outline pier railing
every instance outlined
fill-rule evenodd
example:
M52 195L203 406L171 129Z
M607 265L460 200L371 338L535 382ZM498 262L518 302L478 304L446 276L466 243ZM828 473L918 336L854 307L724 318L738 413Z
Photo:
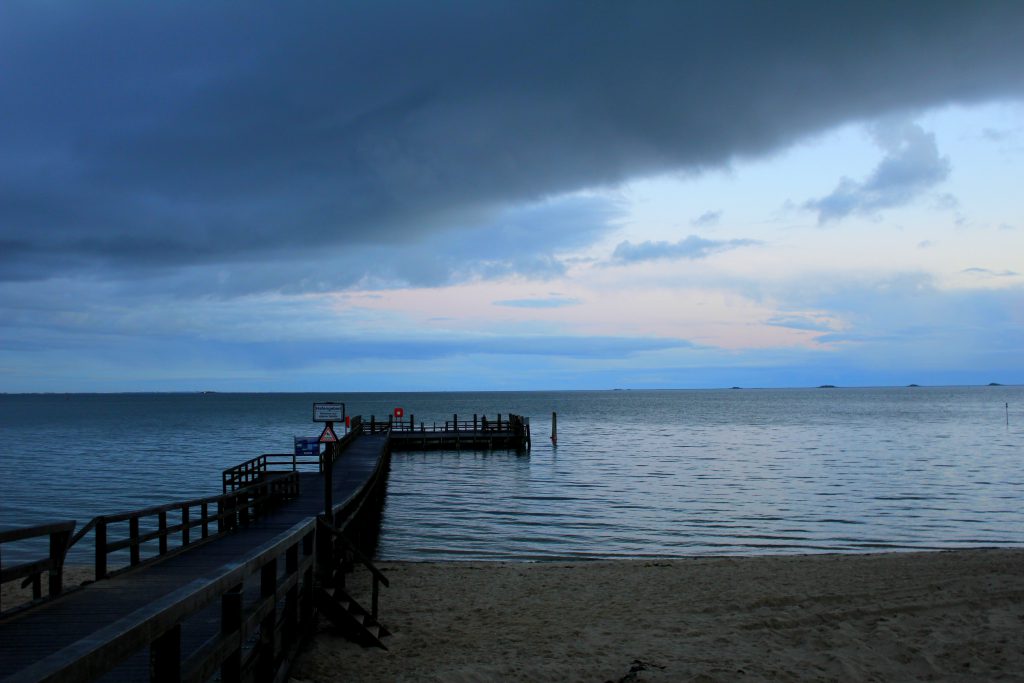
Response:
M63 566L71 535L76 524L75 520L69 520L36 525L31 527L12 529L0 531L0 585L21 580L23 589L31 584L33 601L42 599L42 574L48 573L48 596L53 597L63 592ZM49 537L49 555L44 558L4 568L2 564L2 545L42 537ZM4 612L0 601L0 615Z
M228 469L222 473L224 493L220 495L182 501L93 518L72 536L76 521L55 522L29 527L0 531L0 545L45 536L50 537L50 552L47 557L4 568L0 550L0 585L22 579L23 587L32 584L33 601L43 598L42 577L48 575L48 597L59 595L63 590L63 566L67 552L91 533L93 537L94 580L98 580L145 563L168 553L217 536L248 524L279 503L297 496L299 491L298 465L316 465L322 471L322 458L301 458L292 454L264 454ZM339 448L327 450L338 452L363 429L361 417L353 417L351 431L339 441ZM116 553L122 553L118 562L112 562Z
M217 679L227 682L282 680L301 643L316 630L317 560L350 557L369 568L373 580L371 610L376 616L379 584L387 585L387 580L355 546L362 533L370 533L372 515L379 512L388 460L382 457L368 480L355 494L334 507L330 526L320 517L300 522L239 559L234 568L221 576L196 580L16 673L11 681L64 681L95 680L138 653L148 651L149 676L152 681L205 681ZM252 486L262 487L284 478L298 478L294 471ZM214 497L227 500L241 491ZM182 645L195 640L203 641L198 647ZM161 507L138 511L159 514ZM320 571L321 582L332 578ZM168 511L175 506L160 506Z
M460 419L456 413L450 420L417 423L414 415L398 418L392 416L380 421L374 416L363 422L364 432L371 434L389 434L405 441L410 437L424 445L431 439L433 445L458 447L464 444L474 444L485 447L496 444L511 445L518 449L529 449L531 445L530 423L528 417L509 413L505 418L500 413L494 419L474 414L472 419Z
M45 536L50 538L49 556L6 568L0 562L0 584L22 579L22 589L32 584L32 601L42 599L42 577L45 572L48 577L47 599L63 593L63 567L68 550L93 533L94 580L103 579L193 544L207 540L248 524L279 503L298 496L299 482L297 472L275 474L262 481L226 494L177 502L93 518L72 536L76 521L62 521L0 532L0 545ZM121 552L122 556L115 566L111 568L112 555Z
M149 668L153 681L207 681L217 676L222 681L272 680L284 661L293 657L302 636L311 635L314 628L313 580L316 522L310 519L286 531L241 562L237 568L215 579L198 579L67 648L41 660L19 672L14 680L35 681L94 680L143 647L149 647ZM219 602L220 627L198 647L184 653L182 646L183 634L194 628L203 629L204 618L193 624L190 618Z
M94 536L94 557L95 579L99 580L195 543L224 534L240 526L248 524L279 503L297 496L299 492L299 480L296 472L277 474L262 481L221 495L182 501L115 514L98 516L85 525L70 541L68 549L92 532ZM118 567L111 571L110 565L111 555L126 550L128 554L127 563L122 556ZM143 558L143 548L155 542L155 554Z
M261 482L267 476L268 472L281 471L298 471L299 465L317 465L318 471L322 471L322 462L320 457L312 458L302 458L294 454L263 454L227 469L222 472L222 485L224 494Z
M434 421L430 423L422 421L417 424L413 414L408 419L391 417L379 421L374 415L362 424L366 433L377 434L387 432L398 433L417 432L524 432L528 430L529 419L512 413L504 417L500 413L493 420L485 416L474 415L472 419L460 419L456 413L452 419L441 422Z
M300 465L317 465L317 471L323 471L323 453L317 457L301 457L293 454L263 454L222 471L222 489L225 494L259 482L270 473L285 471L298 471ZM334 452L338 452L362 430L362 419L357 416L352 418L350 431L339 440L338 445Z

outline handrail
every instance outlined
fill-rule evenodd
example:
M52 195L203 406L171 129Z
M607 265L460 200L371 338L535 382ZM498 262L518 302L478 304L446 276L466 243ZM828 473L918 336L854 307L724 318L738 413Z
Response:
M364 426L376 433L383 432L388 430L400 433L406 432L427 433L443 432L447 433L460 432L484 432L523 433L529 423L529 419L513 413L503 417L500 413L495 419L489 419L486 415L476 416L471 420L467 419L447 419L440 423L435 422L428 424L422 420L417 427L414 415L407 418L395 418L391 417L378 421L374 415L369 422L364 422Z
M75 520L63 520L26 527L9 529L0 531L0 544L45 536L49 536L49 553L47 557L39 560L21 563L5 569L0 562L0 584L23 579L22 588L32 585L33 601L42 598L41 576L43 572L49 572L48 595L52 597L60 594L63 590L63 567L66 554L69 547L69 540L76 524Z
M76 520L62 520L58 521L42 523L27 527L17 527L0 529L0 543L13 542L50 534L56 531L65 531L68 527L72 528L76 525Z
M158 557L171 551L168 541L169 536L181 533L179 548L225 533L258 517L264 510L279 500L297 495L299 483L298 474L290 471L226 494L193 499L95 517L68 541L65 552L81 540L91 531L95 531L95 580L109 576L107 557L111 552L129 549L129 567L142 565L141 545L153 540L159 540ZM129 521L128 537L108 542L108 525ZM139 523L142 518L158 516L157 530L142 533ZM180 522L168 525L167 512L180 512ZM200 528L200 538L194 542L190 531L196 528ZM193 519L190 513L193 508L199 508L200 515ZM216 506L216 512L211 514L211 506Z
M390 417L379 422L372 415L369 422L364 424L368 434L393 434L414 440L418 436L424 439L433 439L436 445L453 444L458 449L462 442L477 443L485 441L489 446L496 440L507 446L513 446L518 450L530 451L532 444L529 418L515 414L509 414L504 418L500 413L495 420L484 416L474 415L472 421L467 419L459 420L457 414L450 420L446 420L441 423L434 422L429 425L421 421L417 427L413 414L408 419Z
M181 679L207 680L222 666L222 680L239 680L243 668L243 644L272 617L275 624L290 624L291 639L296 640L300 626L310 626L306 616L311 609L313 545L310 533L315 530L314 520L306 520L283 532L238 562L226 573L214 579L197 579L143 608L105 627L89 638L78 641L20 671L8 680L15 681L58 681L94 678L109 670L146 643L152 643L152 661L177 670ZM221 633L210 640L185 662L173 661L175 651L180 652L181 622L213 602L219 596L222 600L222 613L231 615L230 624L222 622ZM259 576L261 598L254 604L243 604L241 594L247 578ZM277 560L284 554L286 576L278 580ZM277 615L275 605L285 599L284 615ZM247 659L254 659L261 653L253 652Z
M271 466L280 465L291 466L290 471L297 471L297 465L318 465L321 472L323 467L322 459L323 455L315 459L302 459L297 454L271 453L255 457L222 471L222 489L223 493L238 489L242 485L248 485L257 481L268 473L276 470L271 470ZM343 436L336 445L339 448L349 442L357 434L362 432L362 422L360 416L356 416L351 419L351 427L349 433Z
M322 528L315 517L298 523L233 562L223 565L221 576L196 580L14 674L7 681L44 681L91 680L99 677L135 653L148 647L152 670L159 680L210 680L219 672L221 681L230 682L279 676L303 637L315 631L314 572L318 546L329 542L318 533ZM182 657L182 632L197 622L186 619L217 604L219 598L221 615L220 630L186 657ZM364 485L331 510L336 523L343 518L347 524L357 517L386 468L386 459L380 459L373 474ZM246 586L255 587L259 596L250 601ZM375 571L374 580L388 586L387 578ZM377 614L377 593L374 589L373 614ZM346 549L358 552L345 538Z

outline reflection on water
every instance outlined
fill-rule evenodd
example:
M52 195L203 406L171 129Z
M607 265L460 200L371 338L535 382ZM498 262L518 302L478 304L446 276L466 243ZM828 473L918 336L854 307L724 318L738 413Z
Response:
M599 557L1014 545L1023 544L1024 387L939 388L308 395L296 394L0 395L0 475L4 482L0 526L64 518L76 519L219 492L219 470L264 452L289 452L294 435L312 435L311 405L314 400L345 400L350 414L385 416L398 406L426 422L510 412L531 416L534 436L533 454L456 452L398 453L392 463L379 554L388 559ZM547 440L551 411L559 413L559 443L556 451Z
M394 455L379 555L392 559L601 557L735 553L838 551L1018 544L1024 542L1021 427L1004 425L1003 402L1013 399L1019 413L1024 394L1018 389L939 389L629 392L537 395L560 413L558 450L546 442L549 417L533 409L535 447L529 459L506 453L420 453Z

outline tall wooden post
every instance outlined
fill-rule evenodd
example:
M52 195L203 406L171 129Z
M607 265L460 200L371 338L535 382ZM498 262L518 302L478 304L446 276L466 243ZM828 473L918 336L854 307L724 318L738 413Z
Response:
M552 416L551 439L553 446L557 446L557 413L552 411Z
M334 521L332 516L333 504L333 464L335 453L336 443L327 443L325 448L324 457L324 509L325 519L329 524L333 525ZM327 423L328 428L332 428L332 423Z

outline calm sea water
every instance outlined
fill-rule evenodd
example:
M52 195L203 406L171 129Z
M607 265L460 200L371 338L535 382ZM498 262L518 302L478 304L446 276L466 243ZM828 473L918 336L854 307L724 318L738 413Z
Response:
M1024 545L1024 387L369 394L330 395L259 394L0 395L0 527L73 517L82 524L95 515L220 492L220 470L264 452L291 452L293 436L318 433L310 418L314 400L345 400L349 414L384 416L397 406L429 423L446 417L516 413L531 417L535 445L529 457L506 451L401 453L393 455L379 553L385 559L514 559L810 552ZM551 412L558 411L559 446L549 443Z

